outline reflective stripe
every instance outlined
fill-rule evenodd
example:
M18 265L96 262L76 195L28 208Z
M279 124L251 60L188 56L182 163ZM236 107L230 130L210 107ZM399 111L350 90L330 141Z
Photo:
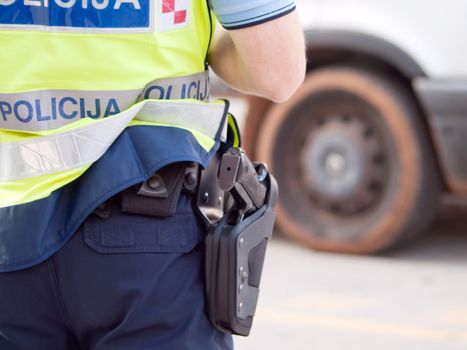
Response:
M208 99L210 90L208 71L192 75L167 79L156 80L148 83L144 89L117 91L89 91L67 90L48 90L17 93L8 93L0 94L0 129L20 131L38 131L53 130L85 118L99 119L105 116L118 114L122 111L127 109L138 101L145 99L186 99L191 98L203 101Z
M210 104L199 102L179 102L146 100L117 115L97 121L88 119L82 121L85 125L63 133L40 137L25 141L0 144L0 181L11 181L71 170L91 164L100 158L120 134L134 118L143 121L161 125L179 127L193 130L213 139L225 138L227 124L226 119L226 107L224 102Z

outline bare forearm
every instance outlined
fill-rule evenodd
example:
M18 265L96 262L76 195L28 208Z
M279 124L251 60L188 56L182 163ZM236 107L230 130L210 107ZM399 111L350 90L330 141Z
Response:
M235 45L229 32L223 30L221 34L217 37L209 56L209 62L211 67L222 80L234 89L245 93L254 94L258 94L258 88L247 64L243 60Z
M210 55L210 63L215 72L228 84L235 89L248 93L265 97L277 102L285 101L296 90L303 80L305 73L306 60L303 33L299 25L295 11L281 18L252 27L231 31L224 33L216 40Z

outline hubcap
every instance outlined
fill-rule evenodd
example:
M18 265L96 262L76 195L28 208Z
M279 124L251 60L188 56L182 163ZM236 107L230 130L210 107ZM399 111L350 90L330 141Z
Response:
M346 170L347 164L346 165L346 160L342 154L335 152L330 154L326 157L325 164L325 168L328 175L335 178L342 178Z
M349 215L365 211L379 200L384 186L384 174L386 167L384 148L377 132L366 120L363 116L353 115L340 115L323 118L313 127L302 148L300 170L301 178L310 198L314 205L326 211L336 215Z

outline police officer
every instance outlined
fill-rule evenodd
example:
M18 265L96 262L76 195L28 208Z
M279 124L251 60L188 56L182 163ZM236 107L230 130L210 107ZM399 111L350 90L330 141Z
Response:
M54 350L67 349L232 349L231 337L216 331L205 316L201 245L206 231L194 214L192 193L182 189L188 164L208 165L222 143L227 142L227 107L224 101L209 102L208 62L218 75L234 88L278 101L287 99L303 80L305 64L303 39L292 0L4 0L0 2L0 349ZM213 42L215 15L228 31ZM160 215L152 215L156 206Z

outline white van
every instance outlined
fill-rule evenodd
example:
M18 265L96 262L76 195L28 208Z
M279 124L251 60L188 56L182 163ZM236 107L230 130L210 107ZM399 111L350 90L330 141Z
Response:
M309 64L306 81L289 102L277 105L251 97L250 111L246 121L244 146L253 156L267 162L280 183L281 195L278 213L278 223L283 232L315 249L362 254L378 252L422 231L432 218L442 191L467 196L467 0L391 0L296 0L307 39Z

